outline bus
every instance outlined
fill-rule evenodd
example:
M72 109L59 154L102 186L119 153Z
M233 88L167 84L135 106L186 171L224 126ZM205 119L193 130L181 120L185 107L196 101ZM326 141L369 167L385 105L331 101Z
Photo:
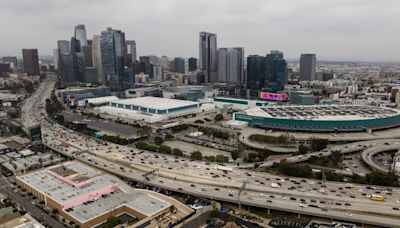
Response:
M380 195L372 194L370 198L371 200L378 201L384 201L385 197L384 199L384 196Z

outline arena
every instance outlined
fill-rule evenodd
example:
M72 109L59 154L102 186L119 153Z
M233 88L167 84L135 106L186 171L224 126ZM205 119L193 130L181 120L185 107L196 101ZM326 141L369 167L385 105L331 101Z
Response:
M258 127L266 129L271 129L289 131L314 132L354 132L378 130L386 129L400 126L400 111L395 109L371 106L339 106L316 105L312 106L269 106L262 108L251 108L234 114L233 120L248 122L250 126Z

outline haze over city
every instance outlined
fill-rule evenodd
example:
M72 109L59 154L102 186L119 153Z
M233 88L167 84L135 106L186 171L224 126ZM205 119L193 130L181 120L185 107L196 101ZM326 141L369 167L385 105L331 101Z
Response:
M359 61L400 61L400 46L398 42L400 35L400 30L396 29L400 20L398 15L400 4L395 0L328 0L324 1L316 0L295 1L291 0L254 0L250 1L224 0L185 1L173 0L158 1L154 0L141 1L123 0L110 1L102 0L90 0L86 1L70 0L53 1L49 0L15 0L0 2L0 19L3 23L0 48L0 55L21 55L21 48L38 48L40 56L51 55L56 41L68 37L76 24L85 24L89 37L102 31L108 26L125 31L127 38L137 40L139 56L150 54L187 57L198 56L198 31L209 31L218 34L218 46L245 47L245 55L254 54L263 54L268 51L277 49L283 51L287 59L298 59L301 53L317 53L320 60Z

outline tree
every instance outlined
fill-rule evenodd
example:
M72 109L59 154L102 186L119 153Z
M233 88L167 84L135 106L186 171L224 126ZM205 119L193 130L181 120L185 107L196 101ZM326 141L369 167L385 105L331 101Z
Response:
M215 121L218 122L223 120L224 118L222 114L217 114L214 118Z
M215 160L216 162L221 163L227 163L229 160L230 159L226 156L222 155L216 155Z
M163 139L161 137L157 136L155 137L154 138L154 143L157 145L161 145L163 143Z
M115 226L120 224L122 222L118 217L114 216L109 216L111 217L108 217L106 221L103 226L103 227L107 228L111 228L115 227Z
M210 213L210 217L214 218L218 218L220 215L220 211L219 211L216 209L212 210Z
M169 146L165 145L160 145L158 148L158 152L160 153L171 154L172 152L171 148Z
M179 148L174 148L172 152L174 156L183 156L183 154L182 150L178 149Z
M216 159L215 156L204 156L204 160L211 162L215 162Z
M318 151L322 150L326 148L329 142L327 139L324 139L311 137L309 140L311 144L311 149L314 151Z
M240 154L240 150L235 150L231 151L231 156L234 161L235 161L239 158Z
M58 214L59 213L58 209L52 209L52 213L54 214Z
M298 148L299 153L302 154L306 154L308 152L309 148L308 147L304 145L300 145Z
M336 165L342 161L342 153L341 155L340 151L333 151L330 156L330 161L331 159L332 163Z
M26 91L30 94L34 91L34 89L33 85L30 81L26 81L24 84L24 87Z
M202 153L198 151L195 151L191 153L190 158L196 160L202 160L203 158Z

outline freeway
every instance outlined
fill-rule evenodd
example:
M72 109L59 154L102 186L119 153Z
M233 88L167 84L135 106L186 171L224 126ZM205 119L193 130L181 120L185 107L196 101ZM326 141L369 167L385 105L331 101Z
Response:
M349 185L336 182L321 182L316 180L297 178L291 178L253 171L248 171L234 168L231 172L224 172L215 168L217 164L191 160L187 158L176 157L169 155L152 153L95 139L70 130L52 122L40 114L32 113L30 118L37 120L42 123L43 143L57 152L76 159L129 180L139 182L169 190L229 202L238 203L266 208L337 219L380 226L399 227L400 222L399 211L400 188L389 189L377 186ZM376 144L380 142L364 142L356 144L341 145L333 149L340 149L344 151L358 151L368 145ZM377 202L369 200L369 195L378 192L386 197L385 202ZM318 154L329 154L332 150L318 152ZM152 171L156 171L145 178L143 175ZM36 99L46 99L46 93ZM31 102L38 103L33 99Z
M392 144L390 144L387 142L385 142L384 145L376 145L372 147L368 148L363 151L362 150L361 157L362 161L366 164L372 169L381 172L386 173L389 171L388 169L381 166L380 166L374 162L373 157L378 154L381 153L388 151L396 151L400 149L400 142L396 142Z

